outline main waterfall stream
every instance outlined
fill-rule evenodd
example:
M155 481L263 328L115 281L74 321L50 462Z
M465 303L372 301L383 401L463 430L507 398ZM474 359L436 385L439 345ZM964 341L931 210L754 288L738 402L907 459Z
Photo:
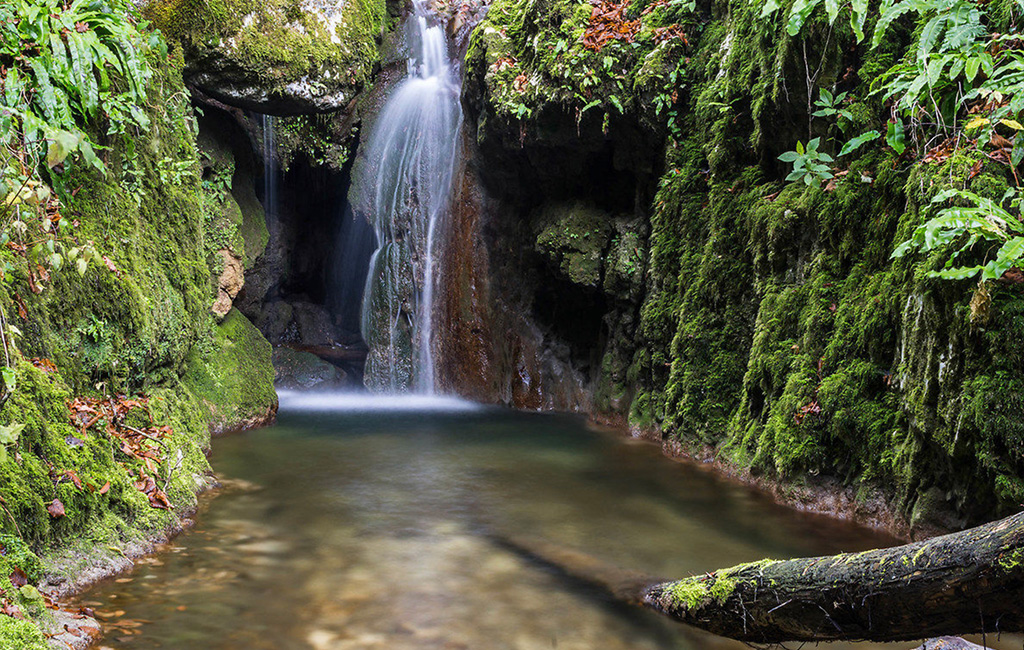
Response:
M378 392L434 392L433 329L435 287L439 255L439 235L449 200L454 165L456 136L462 119L458 77L450 56L444 28L424 1L417 0L406 24L406 42L410 52L407 76L394 90L376 119L376 125L364 149L365 163L357 179L356 193L376 232L377 248L372 257L364 293L362 335L369 348L365 371L367 387Z
M199 510L196 527L125 577L98 585L81 598L107 620L103 646L114 649L223 650L564 650L745 649L743 645L696 632L651 613L620 606L503 547L486 534L488 526L538 536L622 566L661 576L685 576L760 558L856 551L893 542L863 529L780 507L756 492L663 457L657 447L588 428L583 418L521 413L423 397L339 399L308 395L284 395L278 425L215 441L211 460L226 487Z

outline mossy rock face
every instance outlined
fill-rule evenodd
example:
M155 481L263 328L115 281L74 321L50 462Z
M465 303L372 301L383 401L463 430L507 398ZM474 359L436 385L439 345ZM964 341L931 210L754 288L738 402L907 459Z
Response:
M370 78L379 61L378 39L390 22L386 0L153 0L145 7L145 13L167 36L185 46L187 62L186 77L189 84L206 94L231 105L263 113L289 115L337 110L348 106L359 90Z
M277 400L274 384L274 372L271 360L272 350L270 345L259 331L236 309L232 309L215 329L212 338L194 349L187 362L187 372L182 381L205 407L212 432L219 433L231 430L249 428L271 422L276 414Z
M908 525L937 527L968 524L1015 510L1024 495L1024 353L1024 296L1017 285L994 283L980 297L973 282L945 282L927 276L947 261L943 253L892 260L893 249L935 212L930 199L945 188L966 188L998 201L1013 183L1007 169L966 148L935 164L905 163L879 141L839 160L834 181L821 189L783 181L790 169L777 156L816 136L833 155L852 134L885 127L888 114L872 93L871 82L907 54L913 28L870 49L845 31L831 32L821 9L810 15L802 35L792 37L781 20L761 20L760 4L714 0L685 11L640 1L630 8L643 24L632 40L610 41L597 52L585 50L580 40L593 12L585 0L495 0L469 44L463 90L468 119L475 121L481 173L507 202L520 201L522 215L546 214L539 228L509 236L491 249L497 269L508 252L527 248L543 257L545 270L530 286L570 285L580 293L605 300L601 333L579 359L588 370L597 408L619 413L627 401L632 424L676 437L684 449L715 449L721 458L778 480L800 482L827 474L865 494L878 488ZM630 208L606 186L624 178L635 178L635 227L614 226L591 239L581 237L591 220L573 212L580 202L616 216ZM843 123L807 115L805 55L820 69L817 86L857 97ZM687 38L654 39L650 31L677 23Z
M235 426L252 421L252 413L272 414L276 406L269 345L239 314L217 327L210 310L214 297L214 276L206 253L209 231L192 107L182 80L183 58L179 51L167 60L156 61L146 104L151 127L123 138L94 134L103 144L108 173L101 175L68 162L66 171L49 175L64 217L62 237L71 245L92 244L101 257L80 274L71 266L53 270L43 291L35 293L27 283L27 262L5 246L0 255L15 270L5 277L0 308L19 334L5 338L18 385L0 409L0 426L20 426L19 437L0 454L0 546L0 590L13 597L16 593L5 583L16 566L33 582L43 579L48 587L68 587L85 571L109 565L116 550L178 530L182 515L195 507L198 492L209 484L208 450L211 418ZM127 416L131 427L167 426L158 478L172 508L158 507L135 486L140 472L155 472L125 452L101 423L85 428L68 407L77 398L109 401L120 396L148 401ZM30 622L0 615L0 648L45 648L38 626L48 624L34 588L17 589L16 600ZM216 410L208 404L210 393L220 400L234 400L233 410ZM224 218L235 223L240 215L224 213ZM57 499L61 503L62 509L47 510Z
M542 209L535 219L540 230L536 240L536 249L557 267L563 277L573 283L583 287L598 288L602 278L603 253L608 244L612 226L610 215L594 207L582 203L549 205Z

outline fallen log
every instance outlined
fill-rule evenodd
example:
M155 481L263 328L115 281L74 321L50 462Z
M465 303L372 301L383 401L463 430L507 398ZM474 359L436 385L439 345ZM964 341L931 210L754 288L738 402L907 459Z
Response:
M824 557L759 561L680 580L661 581L614 569L591 557L536 540L490 532L506 546L515 548L600 588L617 599L650 608L676 620L719 635L754 643L843 640L904 641L930 637L1024 631L1024 512L977 528L898 547Z

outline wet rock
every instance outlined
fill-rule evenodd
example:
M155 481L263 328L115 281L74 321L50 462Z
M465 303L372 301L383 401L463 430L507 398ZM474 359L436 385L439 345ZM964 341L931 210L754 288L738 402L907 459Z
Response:
M213 313L219 318L225 317L232 307L234 299L244 285L244 272L241 257L229 249L222 249L217 252L221 259L222 269L218 282L218 295L212 307Z
M297 326L301 343L309 345L331 344L337 341L336 329L331 316L323 306L307 302L292 302L294 320Z
M559 203L545 206L535 218L540 230L536 240L536 250L557 266L560 274L574 284L596 288L601 281L603 252L607 246L611 229L611 217L606 212L581 202L568 204Z
M272 343L279 343L292 321L293 315L293 308L289 303L282 301L276 301L265 304L256 319L255 324Z
M275 385L280 388L308 390L314 389L321 390L337 389L346 384L347 375L343 370L324 361L312 354L295 350L285 347L276 347L273 354L273 363L275 370Z
M944 490L934 486L919 494L914 506L910 518L910 530L912 539L923 539L963 528L966 522L961 518L956 517L954 507Z

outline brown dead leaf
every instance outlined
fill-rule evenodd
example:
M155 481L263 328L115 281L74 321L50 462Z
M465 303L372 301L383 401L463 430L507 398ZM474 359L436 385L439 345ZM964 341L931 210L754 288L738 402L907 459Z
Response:
M66 513L64 505L60 500L55 498L54 500L47 505L47 510L53 519L64 517Z
M58 371L56 366L50 359L37 357L27 359L32 365L46 373L52 373Z
M27 575L21 568L15 567L9 577L10 582L14 587L19 588L30 583Z
M1013 142L993 131L990 140L990 144L997 149L1013 149Z
M14 300L16 304L19 317L23 321L27 319L27 312L24 301L18 293L14 293Z
M972 180L981 172L983 165L983 161L978 159L972 166L969 172L968 180Z
M103 254L102 259L108 270L115 274L117 277L121 277L121 272L116 266L112 260L107 256Z
M83 486L81 480L77 474L76 470L65 470L62 475L71 481L78 489L82 489Z
M103 495L107 493L110 489L111 485L112 484L108 481L104 483L104 485L98 490L98 494Z

